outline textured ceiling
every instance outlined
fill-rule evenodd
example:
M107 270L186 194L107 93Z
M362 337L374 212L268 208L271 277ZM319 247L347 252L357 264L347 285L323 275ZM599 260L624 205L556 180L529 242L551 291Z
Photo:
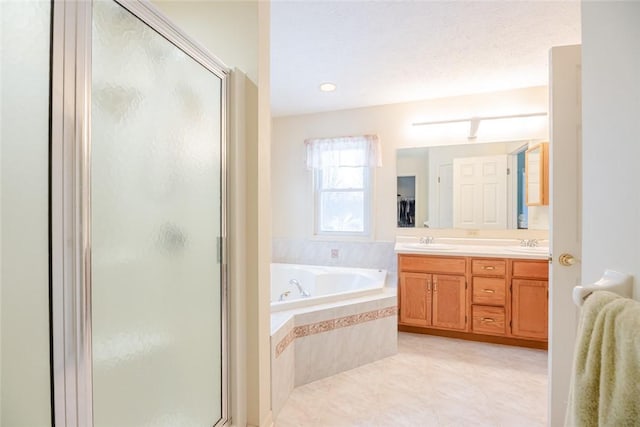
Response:
M547 84L549 47L580 43L580 2L502 1L496 2L474 1L293 1L273 0L271 4L271 103L273 116L281 116L385 104L543 85ZM339 87L334 93L319 92L319 83L332 81Z

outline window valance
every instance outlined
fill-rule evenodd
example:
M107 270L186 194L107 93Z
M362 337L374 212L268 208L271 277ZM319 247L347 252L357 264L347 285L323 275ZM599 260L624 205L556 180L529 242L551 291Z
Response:
M366 135L362 136L353 136L330 138L309 139L305 140L307 158L306 163L308 169L323 169L329 167L381 167L382 165L379 139L377 135Z

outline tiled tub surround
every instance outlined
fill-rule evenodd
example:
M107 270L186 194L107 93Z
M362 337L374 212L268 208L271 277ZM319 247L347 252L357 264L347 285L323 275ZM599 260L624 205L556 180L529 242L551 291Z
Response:
M397 352L397 304L395 288L383 288L379 294L365 296L337 302L302 308L272 314L271 354L272 376L272 404L275 417L293 389L298 386L393 355Z
M272 238L272 262L283 263L354 267L359 268L384 269L388 271L391 277L395 276L396 269L396 259L394 251L394 242L388 241L359 242L335 241L323 241L311 239L295 238ZM332 250L337 250L337 257L332 257Z

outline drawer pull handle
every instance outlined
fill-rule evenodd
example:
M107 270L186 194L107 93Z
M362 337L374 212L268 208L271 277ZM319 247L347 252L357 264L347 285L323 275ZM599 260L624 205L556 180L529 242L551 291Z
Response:
M483 269L486 270L495 270L495 266L483 266Z
M481 291L485 293L489 293L491 294L495 293L495 290L491 289L484 289Z
M493 318L482 318L481 321L484 322L491 323L495 322L495 319Z

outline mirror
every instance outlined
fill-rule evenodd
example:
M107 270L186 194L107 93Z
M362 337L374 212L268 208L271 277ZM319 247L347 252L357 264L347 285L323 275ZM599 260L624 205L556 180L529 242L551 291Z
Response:
M400 149L396 151L397 191L397 228L414 228L507 229L547 228L546 224L531 227L529 223L530 210L527 205L526 195L532 196L534 189L527 193L525 170L526 161L525 154L530 145L528 141L481 143ZM536 218L542 215L536 212ZM529 153L529 160L534 160Z

